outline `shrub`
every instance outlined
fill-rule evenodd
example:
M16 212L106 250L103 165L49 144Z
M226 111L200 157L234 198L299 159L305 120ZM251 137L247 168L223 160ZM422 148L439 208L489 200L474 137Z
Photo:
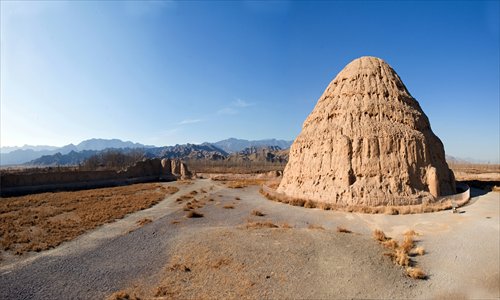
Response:
M379 242L386 241L388 239L383 231L377 229L375 230L374 230L373 234L373 238L376 240L381 241Z
M353 232L343 227L339 226L337 228L337 232L342 233L351 233Z
M189 211L189 213L185 216L188 218L200 218L204 216L203 214L195 211Z
M421 268L417 267L409 267L407 268L406 269L406 274L410 277L414 279L426 279L427 277L427 276L423 270Z
M258 216L265 216L265 214L258 210L254 210L250 213L253 215Z

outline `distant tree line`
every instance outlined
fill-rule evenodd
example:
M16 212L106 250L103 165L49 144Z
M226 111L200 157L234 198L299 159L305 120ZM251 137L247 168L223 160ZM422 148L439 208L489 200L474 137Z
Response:
M257 161L259 162L244 160L237 160L233 161L229 160L200 160L193 159L189 160L184 160L190 170L201 173L259 173L278 170L283 171L286 165L286 162L279 162Z
M118 170L126 168L133 165L144 158L144 152L140 150L133 150L125 153L117 150L108 150L99 153L90 157L83 162L80 166L80 170Z

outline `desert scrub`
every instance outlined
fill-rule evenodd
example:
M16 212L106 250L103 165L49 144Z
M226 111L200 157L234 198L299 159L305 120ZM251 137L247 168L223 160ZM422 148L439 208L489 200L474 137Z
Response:
M265 214L258 210L253 210L251 213L252 215L257 216L265 216Z
M246 224L246 228L249 229L268 228L279 228L279 226L270 221L263 221L261 222L249 222Z
M18 197L0 198L0 246L5 250L9 250L19 254L29 251L41 251L58 246L61 242L71 240L89 230L123 217L128 214L151 207L164 199L166 195L173 194L178 191L178 188L155 183L147 183L116 187L67 192L43 193Z
M384 255L390 257L394 263L403 267L406 267L405 271L408 276L415 279L427 279L426 275L421 268L415 266L416 263L410 258L411 256L424 255L425 251L423 247L415 247L415 241L413 237L419 234L413 230L405 232L403 236L403 242L399 243L391 238L386 236L381 230L375 230L373 233L373 238L386 248L390 249L391 252L384 253Z
M384 232L380 230L377 229L373 231L373 238L376 240L381 242L387 240L387 238Z
M340 233L351 233L353 232L349 230L344 227L340 226L337 226L337 227L336 231Z
M193 210L191 212L190 210L186 216L188 218L200 218L204 216L202 213L197 212Z
M427 276L423 270L421 268L417 267L410 267L406 268L406 275L414 279L426 279L427 277Z

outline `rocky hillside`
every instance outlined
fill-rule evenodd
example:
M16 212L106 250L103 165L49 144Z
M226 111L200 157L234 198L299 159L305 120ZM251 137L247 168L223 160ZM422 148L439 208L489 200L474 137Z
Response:
M247 148L258 147L270 147L277 146L282 149L286 149L290 147L293 141L289 141L273 139L257 140L248 140L232 138L227 139L213 143L212 144L217 147L229 153L233 153L237 152L242 151Z

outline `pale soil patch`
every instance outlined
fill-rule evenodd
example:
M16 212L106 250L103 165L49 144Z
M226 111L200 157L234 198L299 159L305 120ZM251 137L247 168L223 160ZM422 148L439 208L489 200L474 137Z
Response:
M68 192L44 193L18 197L0 198L0 244L3 250L8 250L20 255L28 251L40 251L55 247L65 241L71 240L88 230L95 228L101 225L121 218L130 213L148 208L164 199L166 195L176 193L179 188L153 183L146 183L127 186Z
M354 298L358 296L366 298L397 298L409 296L407 290L415 283L404 278L388 259L383 258L375 242L364 236L346 235L324 230L292 229L270 228L248 229L241 228L212 228L188 230L176 240L168 261L158 283L147 289L125 291L129 294L135 294L140 298L195 299L283 299Z

